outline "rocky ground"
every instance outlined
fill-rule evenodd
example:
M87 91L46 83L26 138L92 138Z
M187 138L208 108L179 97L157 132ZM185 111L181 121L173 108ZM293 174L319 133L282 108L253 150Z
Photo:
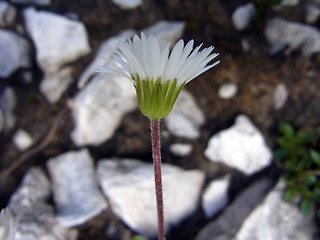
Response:
M235 239L319 239L319 220L314 215L302 216L294 204L289 204L281 200L283 182L279 181L281 170L273 160L272 153L275 148L279 121L287 121L301 129L313 129L320 125L320 31L320 2L316 0L283 1L275 6L269 6L271 1L222 1L214 0L192 1L151 1L129 1L129 5L120 5L120 1L88 0L12 0L0 2L0 110L1 140L0 181L0 209L9 206L20 224L16 239L120 239L127 240L138 234L153 239L156 231L155 223L150 141L147 118L140 113L137 107L134 89L129 81L118 76L95 73L96 66L112 62L112 54L120 41L142 31L167 38L172 41L182 38L186 41L194 39L196 44L213 45L219 54L220 64L188 84L181 95L173 112L161 123L166 203L167 239Z

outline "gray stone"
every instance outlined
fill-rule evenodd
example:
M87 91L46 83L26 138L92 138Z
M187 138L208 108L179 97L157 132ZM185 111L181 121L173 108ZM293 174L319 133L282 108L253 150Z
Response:
M285 54L289 54L295 50L301 49L303 56L310 56L316 53L320 52L320 33L318 29L314 27L304 24L294 22L290 22L279 18L274 18L269 20L266 27L265 32L267 39L271 45L271 54L274 54L285 49L286 49Z
M176 136L191 139L197 139L200 135L200 128L205 121L204 115L194 99L192 95L185 90L182 90L178 97L177 101L172 111L165 119L165 123L170 133Z
M320 15L320 6L313 4L307 4L305 8L305 19L307 23L312 24L313 24L319 19Z
M47 166L51 177L54 200L57 208L58 214L57 220L62 226L69 227L80 225L96 216L107 208L107 203L98 189L93 166L93 161L86 149L75 152L68 152L55 157L49 160Z
M72 68L68 67L64 67L56 73L49 73L45 74L44 79L41 81L40 86L40 90L44 95L46 98L50 103L54 103L58 102L61 96L73 81L72 74Z
M13 112L15 108L16 104L16 97L14 92L12 88L8 87L6 87L2 93L0 97L0 106L2 118L2 128L4 131L8 131L15 126L16 118Z
M41 85L41 89L49 101L54 103L58 100L60 96L70 83L71 81L71 73L70 68L60 69L66 64L76 60L87 54L91 51L85 26L81 22L69 19L63 16L54 13L43 11L36 11L34 8L30 7L23 11L27 31L34 43L36 50L36 61L44 72L45 77ZM56 86L56 90L52 88Z
M227 175L220 179L215 179L209 183L209 184L206 188L203 194L202 201L202 207L204 211L207 218L211 218L224 208L227 204L229 200L228 193L228 191L230 183L231 178L230 175Z
M9 207L18 221L18 228L15 236L15 240L66 240L64 239L72 240L76 240L77 236L77 232L74 230L68 230L58 224L54 216L53 208L46 203L46 202L50 194L50 183L42 170L37 168L32 168L27 173L17 191L12 196L9 202Z
M33 143L33 140L29 133L28 133L24 130L20 129L14 134L13 138L13 142L18 149L18 150L23 151L24 151L30 147Z
M142 6L143 0L113 0L111 1L119 7L125 10L133 9L139 7L141 4Z
M15 21L16 15L16 11L15 7L4 1L0 1L0 27L5 27L11 25Z
M286 7L290 7L295 6L299 4L299 0L282 0L280 4L282 6Z
M30 46L28 42L24 38L13 32L6 30L0 29L0 77L6 77L10 76L13 72L19 68L28 67L31 65L30 58Z
M194 147L190 144L182 143L176 143L171 145L170 144L170 149L175 155L180 156L188 156L191 152L193 148Z
M313 220L313 214L306 216L302 214L296 206L283 201L282 199L282 195L284 187L284 183L280 182L273 191L269 193L265 200L252 212L244 222L240 230L233 240L313 240L316 229Z
M288 91L286 87L283 83L279 83L276 87L275 91L274 92L273 101L274 107L277 111L278 110L282 109L285 104L287 100L289 95Z
M157 233L157 216L156 212L153 167L152 165L135 160L107 159L98 162L97 172L100 183L104 193L111 203L112 211L128 225L133 230L147 237L154 237ZM192 170L186 171L172 165L162 164L163 182L165 228L168 232L170 227L177 224L196 210L205 175L200 170Z
M27 5L31 4L40 5L38 6L43 6L50 5L51 4L51 0L11 0L12 3L21 4Z
M199 233L195 239L198 240L206 240L210 239L219 240L229 240L233 238L240 228L243 222L258 203L259 204L267 193L272 187L272 184L270 180L266 179L262 179L245 189L226 209L217 219L211 222L204 227Z
M248 3L239 7L233 12L232 17L232 23L236 30L240 31L244 30L248 27L250 23L252 18L256 11L256 9L253 3Z
M15 235L18 224L15 218L12 214L10 209L6 208L0 211L0 239L3 240L14 240Z
M222 85L219 89L218 93L219 97L221 97L223 99L229 99L235 96L238 90L238 88L236 84L232 83L226 83Z
M264 137L261 133L245 115L241 115L237 117L234 125L228 129L222 131L210 138L208 145L205 151L205 156L210 160L214 162L220 162L226 165L237 169L248 175L250 175L262 169L270 164L272 159L272 152L266 144Z

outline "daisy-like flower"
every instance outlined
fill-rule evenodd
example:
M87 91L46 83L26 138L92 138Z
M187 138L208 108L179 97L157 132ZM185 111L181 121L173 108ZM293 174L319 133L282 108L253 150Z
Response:
M6 209L2 209L0 213L0 239L3 240L13 240L17 227L17 223L11 213L10 210Z
M137 34L132 39L120 45L117 51L116 59L119 64L112 67L107 70L123 75L132 81L136 90L137 96L138 104L143 114L154 119L158 119L166 117L171 111L182 88L189 82L202 73L213 67L219 63L219 60L209 65L210 61L214 59L218 54L211 51L215 48L213 46L200 50L202 44L193 49L194 40L190 40L185 46L182 39L176 43L171 52L169 51L170 43L166 41L159 42L153 35L147 37L142 33L140 38ZM103 71L104 67L99 69Z

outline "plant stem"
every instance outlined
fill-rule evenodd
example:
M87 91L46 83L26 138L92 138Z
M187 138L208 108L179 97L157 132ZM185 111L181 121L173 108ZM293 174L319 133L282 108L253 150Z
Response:
M163 203L162 185L161 164L161 160L160 139L160 119L154 119L150 118L151 137L152 145L152 153L153 157L154 173L155 184L156 200L157 209L158 223L158 240L165 240L164 233L164 224Z

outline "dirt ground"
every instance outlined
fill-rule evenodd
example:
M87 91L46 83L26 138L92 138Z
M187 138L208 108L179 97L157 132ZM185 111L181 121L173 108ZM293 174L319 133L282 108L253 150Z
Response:
M302 129L310 129L320 126L320 54L307 58L297 52L287 55L280 53L274 56L269 55L270 47L264 36L265 21L270 17L276 15L292 21L303 21L303 10L300 5L276 11L267 8L261 20L254 23L245 32L237 32L231 24L231 15L236 6L249 1L230 0L226 1L210 0L170 0L144 0L143 5L136 9L127 11L120 9L110 1L102 0L53 0L52 5L43 9L61 14L70 12L75 13L87 28L93 50L91 54L71 64L76 80L93 58L101 41L129 28L140 30L153 24L160 20L185 21L187 25L182 38L186 41L192 39L198 44L203 42L205 46L214 45L221 61L219 65L188 84L186 88L196 99L206 118L206 123L202 128L200 137L196 142L171 136L162 138L163 160L188 169L198 168L207 174L207 181L232 170L224 166L210 164L203 154L209 139L213 134L232 125L237 114L246 114L262 132L271 148L275 147L279 121L285 120ZM15 128L0 135L0 172L4 171L13 163L22 158L23 162L11 173L0 181L0 209L6 206L8 200L29 167L34 166L45 166L46 159L69 150L77 149L70 139L70 133L73 127L73 123L67 101L77 93L76 82L74 82L56 105L49 104L40 93L38 89L42 74L35 62L32 71L32 82L28 84L22 81L23 71L19 70L10 77L1 81L0 87L11 86L17 94L17 106L15 113L17 120ZM137 158L149 162L151 158L148 120L136 109L124 117L121 125L112 139L97 147L88 147L95 160L112 156ZM130 239L131 231L108 210L79 228L79 240L96 239ZM167 239L191 240L207 222L201 210L173 229ZM47 141L45 146L36 150L28 155L18 152L11 142L16 129L26 129L33 136L37 146ZM284 83L288 89L289 97L284 107L279 110L274 110L273 99L274 91L278 83ZM169 150L169 144L177 141L193 143L194 148L190 156L177 158ZM237 83L239 92L232 99L224 100L218 96L218 89L224 83ZM239 181L234 186L234 195L245 187L247 183L258 177L245 178L242 173L232 171ZM261 173L275 180L281 171L273 165ZM250 43L250 50L245 53L240 42L245 38ZM53 134L46 139L50 130L55 123L57 127ZM17 21L23 23L21 14ZM162 124L163 132L167 128Z

